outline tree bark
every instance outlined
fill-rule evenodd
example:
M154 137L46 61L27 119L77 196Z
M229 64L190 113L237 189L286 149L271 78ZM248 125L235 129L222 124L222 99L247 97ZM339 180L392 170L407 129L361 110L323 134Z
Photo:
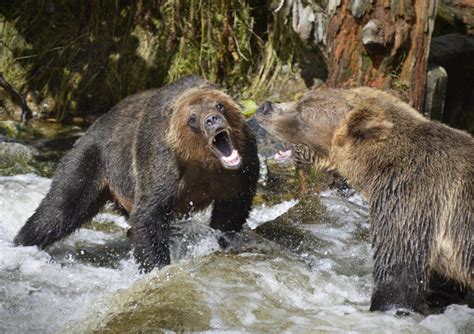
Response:
M369 86L387 90L391 89L396 91L418 110L422 110L423 104L427 62L430 46L430 42L436 14L437 0L341 0L341 4L335 9L329 23L327 36L328 46L328 67L329 71L327 83L328 87L338 87Z

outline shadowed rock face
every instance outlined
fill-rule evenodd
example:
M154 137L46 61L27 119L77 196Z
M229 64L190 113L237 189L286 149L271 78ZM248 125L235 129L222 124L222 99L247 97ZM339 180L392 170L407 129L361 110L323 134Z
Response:
M450 34L441 36L434 37L431 42L429 62L432 67L441 66L445 71L447 75L447 81L445 89L439 92L436 96L437 98L445 94L444 105L438 113L434 112L433 118L456 128L466 130L474 135L474 86L472 78L474 77L474 36L470 35ZM429 105L425 105L425 112L430 112Z

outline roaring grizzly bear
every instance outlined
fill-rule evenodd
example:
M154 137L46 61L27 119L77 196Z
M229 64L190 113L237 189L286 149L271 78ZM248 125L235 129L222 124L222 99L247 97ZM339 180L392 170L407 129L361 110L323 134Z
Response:
M60 163L50 189L38 208L21 229L13 241L18 245L36 245L43 248L68 235L95 216L100 208L109 200L113 200L128 212L135 258L139 261L141 271L146 271L169 264L170 258L168 241L170 221L175 217L204 208L214 202L210 226L223 231L239 231L245 222L251 208L259 172L259 165L255 138L249 131L241 114L240 106L230 97L205 80L191 75L159 89L150 90L126 98L92 125Z
M473 266L474 152L474 139L466 133L427 119L408 105L388 94L371 88L331 89L308 92L296 103L274 104L267 102L259 108L257 119L262 126L298 148L297 152L305 152L296 159L308 158L317 165L337 170L368 198L371 224L371 237L374 250L374 268L373 275L375 283L370 310L386 310L396 308L406 308L421 312L428 310L427 306L442 306L459 300L465 292L474 288Z

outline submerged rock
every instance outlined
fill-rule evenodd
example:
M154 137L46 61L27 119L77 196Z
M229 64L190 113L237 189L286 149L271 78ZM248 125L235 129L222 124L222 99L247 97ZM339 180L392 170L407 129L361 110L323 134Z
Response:
M35 169L32 165L34 161L34 156L39 152L34 148L20 143L12 142L0 142L0 175L9 175L20 174L24 173L35 172Z
M295 205L285 213L274 220L258 226L255 230L258 234L297 254L307 253L309 252L316 253L327 246L327 242L316 237L306 231L304 225L325 223L329 223L333 221L317 195L309 195L304 197Z
M165 270L147 278L139 282L131 288L118 293L109 300L110 306L106 313L99 312L76 331L77 333L92 332L108 333L129 332L154 332L160 329L167 329L175 331L202 331L210 328L211 311L205 302L205 296L190 276L190 272L174 266L170 266Z
M50 176L54 173L55 163L47 159L41 158L39 150L34 147L18 142L12 142L4 141L0 143L0 175L6 176L19 174L34 173L43 176Z
M23 124L23 123L10 120L2 120L4 121L0 121L0 135L2 135L10 138L25 139L31 139L33 136L33 132L31 128Z
M294 326L306 327L298 322L298 316L306 313L304 305L298 307L295 300L287 298L288 291L297 291L303 295L301 302L305 304L314 291L310 284L312 280L306 265L282 254L263 254L251 253L233 254L215 253L206 256L168 266L159 271L155 270L128 289L116 293L103 302L94 306L85 320L66 329L68 333L166 332L164 331L185 332L235 330L233 331L267 332L289 330ZM325 324L323 320L313 319L312 325Z
M200 281L216 279L237 283L241 279L247 283L252 280L251 276L244 277L236 274L239 270L234 261L240 257L221 254L214 254L201 258L197 258L184 264L176 264L168 266L160 271L155 270L130 288L119 292L109 298L105 303L105 308L99 308L103 311L95 312L85 321L74 328L70 328L74 333L95 332L106 333L129 332L157 332L171 330L176 332L189 331L204 331L212 328L211 322L212 312L207 303L205 292L201 288ZM240 264L246 260L239 259Z
M56 123L42 122L31 122L27 125L11 120L2 120L0 123L0 174L5 176L18 174L33 173L43 176L53 176L57 163L66 151L70 149L83 132L82 128L75 126L65 126Z

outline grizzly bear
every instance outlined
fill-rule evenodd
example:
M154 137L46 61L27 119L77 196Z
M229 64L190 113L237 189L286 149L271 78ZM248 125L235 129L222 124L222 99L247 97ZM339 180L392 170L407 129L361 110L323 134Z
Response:
M255 138L249 131L242 116L240 106L230 97L208 82L196 76L188 76L161 88L149 90L126 98L95 122L62 160L53 179L50 189L36 211L27 221L13 241L17 245L46 247L70 234L95 216L101 207L109 200L113 200L126 211L131 228L130 235L134 248L134 255L140 266L141 271L147 272L156 267L161 267L170 263L169 244L169 225L172 219L206 207L213 203L210 226L221 231L239 231L247 219L255 192L259 173L259 165Z
M362 87L353 89L330 89L309 91L296 103L276 104L265 102L257 111L257 120L263 127L298 147L300 152L305 152L305 156L318 166L337 170L357 189L365 195L369 203L370 229L374 255L374 266L373 275L375 283L370 311L404 308L426 313L435 306L441 307L460 300L466 292L474 288L473 274L474 139L466 133L427 119L407 104L387 93L371 88Z

